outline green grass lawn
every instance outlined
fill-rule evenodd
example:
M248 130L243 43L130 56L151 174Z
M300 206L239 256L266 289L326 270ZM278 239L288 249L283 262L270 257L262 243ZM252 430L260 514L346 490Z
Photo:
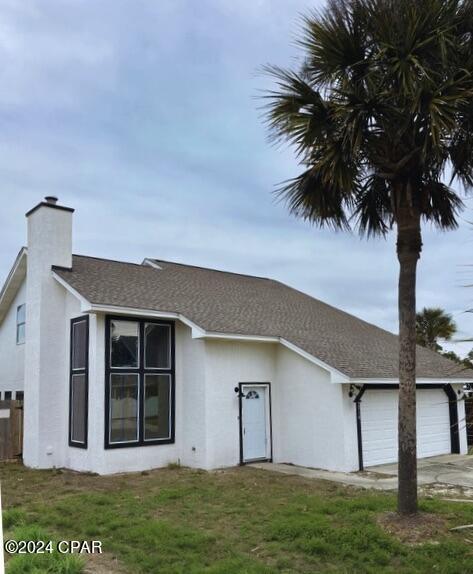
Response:
M75 559L45 556L36 567L31 557L11 559L7 567L8 574L35 573L78 574L82 572L113 572L182 574L345 573L445 573L460 574L473 572L473 531L449 532L449 526L473 523L473 504L422 498L421 509L445 519L445 527L431 537L414 544L401 543L382 529L377 522L380 516L395 509L395 495L357 490L330 483L271 473L247 467L209 473L181 468L164 469L148 473L109 477L102 477L57 471L32 471L17 465L2 465L0 469L4 514L5 538L32 536L39 538L101 540L106 555L81 562Z

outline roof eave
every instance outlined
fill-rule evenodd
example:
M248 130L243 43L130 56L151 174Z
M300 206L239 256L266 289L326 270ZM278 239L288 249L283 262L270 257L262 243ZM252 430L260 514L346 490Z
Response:
M81 312L85 313L90 311L91 305L90 301L89 301L81 294L75 289L65 280L52 269L51 273L53 278L60 284L70 293L80 301L81 307Z
M23 246L16 258L14 263L0 292L0 324L2 323L12 302L26 277L27 263L27 248Z
M422 385L425 384L443 384L441 385L450 384L473 384L473 377L469 378L457 378L447 375L443 377L416 377L416 384ZM375 384L386 385L399 384L399 378L384 378L380 377L362 378L351 377L348 382L358 385L366 385Z

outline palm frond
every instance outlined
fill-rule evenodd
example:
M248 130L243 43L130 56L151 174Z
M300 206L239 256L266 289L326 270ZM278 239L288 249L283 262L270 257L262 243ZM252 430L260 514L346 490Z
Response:
M392 206L390 196L390 191L389 187L386 183L385 179L373 174L366 178L357 195L353 217L356 221L361 235L374 236L384 236L392 226L393 220Z
M323 173L314 167L307 170L295 178L284 183L277 191L279 198L288 203L291 213L297 216L312 222L321 227L327 226L336 229L350 230L346 209L347 198L344 198L339 189L332 187L324 181Z
M277 90L271 91L264 96L266 101L266 115L271 137L276 141L286 140L290 143L295 145L297 153L301 153L313 144L314 140L325 137L333 128L329 109L331 104L324 101L319 92L313 89L301 75L275 66L267 66L264 70L276 80Z
M425 219L434 223L441 229L454 229L458 227L457 216L459 212L463 207L463 203L461 199L454 190L442 182L434 181L430 181L423 185L423 190L427 198L427 204L424 208L422 214Z

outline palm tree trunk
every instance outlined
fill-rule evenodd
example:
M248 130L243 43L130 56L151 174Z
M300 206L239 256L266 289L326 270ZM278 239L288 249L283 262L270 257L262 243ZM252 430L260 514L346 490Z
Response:
M417 471L416 448L416 269L422 246L420 218L417 214L413 215L411 210L407 210L397 218L398 229L397 244L397 253L400 266L398 299L399 319L399 400L398 423L398 476L399 480L398 495L398 510L400 514L413 514L417 512Z

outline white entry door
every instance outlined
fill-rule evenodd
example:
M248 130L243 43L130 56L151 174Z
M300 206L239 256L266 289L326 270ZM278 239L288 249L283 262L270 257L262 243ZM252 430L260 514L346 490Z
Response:
M269 400L269 385L265 384L257 384L251 385L241 385L241 422L242 448L243 462L247 462L259 460L269 459L271 455L270 421Z

